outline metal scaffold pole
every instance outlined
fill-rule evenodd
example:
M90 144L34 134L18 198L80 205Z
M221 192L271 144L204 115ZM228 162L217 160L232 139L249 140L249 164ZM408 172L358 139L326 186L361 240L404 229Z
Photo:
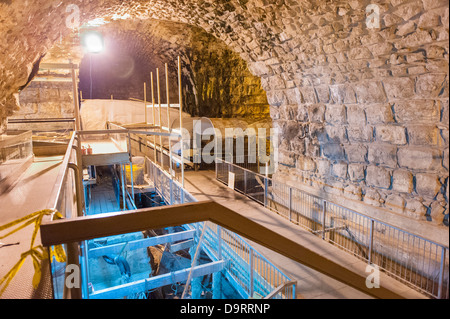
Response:
M178 79L179 101L179 112L180 120L179 118L180 124L180 143L181 173L181 182L183 189L184 187L184 156L183 135L183 125L182 112L183 108L182 99L182 92L181 71L181 60L179 55L178 57ZM182 202L184 203L184 192Z

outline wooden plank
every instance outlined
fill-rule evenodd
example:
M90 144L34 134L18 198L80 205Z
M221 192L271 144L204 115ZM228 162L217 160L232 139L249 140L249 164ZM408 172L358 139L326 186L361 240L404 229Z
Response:
M185 268L185 269L161 275L113 287L97 291L89 296L90 299L115 299L138 293L163 286L174 284L178 282L186 281L192 268ZM192 269L192 277L198 277L221 271L222 271L225 265L225 261L218 261L197 266Z
M141 239L128 242L96 248L91 249L88 254L89 258L94 258L109 254L115 254L120 253L125 244L128 251L144 248L161 244L171 243L171 242L189 239L193 238L196 230L187 230L189 231L184 231L160 236Z
M69 63L40 63L39 68L40 69L77 69L78 67L78 65L77 64Z
M130 162L129 153L127 152L119 152L121 153L101 154L84 155L83 154L82 159L83 166L88 166L92 165L97 166L103 166L117 164L128 163Z

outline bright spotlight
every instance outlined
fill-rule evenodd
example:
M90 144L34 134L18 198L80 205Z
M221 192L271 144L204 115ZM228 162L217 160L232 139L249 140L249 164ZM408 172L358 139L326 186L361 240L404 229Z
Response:
M103 51L104 47L103 38L101 34L97 32L89 32L82 35L82 44L83 46L88 52L93 53L99 53Z

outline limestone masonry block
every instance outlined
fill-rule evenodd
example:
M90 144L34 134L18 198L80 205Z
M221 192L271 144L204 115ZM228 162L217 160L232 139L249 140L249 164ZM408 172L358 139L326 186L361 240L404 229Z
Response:
M393 107L395 114L395 119L400 123L406 123L413 122L414 124L421 123L433 124L439 121L440 117L439 109L439 105L436 104L434 100L410 100L406 101L400 101L394 103Z
M368 185L377 187L387 189L390 187L391 183L391 174L389 170L383 167L371 165L367 167L367 171L366 182Z
M398 145L402 145L406 144L406 137L405 128L400 126L388 125L384 125L382 126L378 126L375 128L376 134L376 140L381 142L385 142Z
M398 158L398 163L400 167L407 168L415 170L438 170L441 166L441 156L440 152L434 149L404 147L399 150L397 154Z
M371 163L378 164L390 167L395 169L397 162L397 147L393 145L385 145L373 144L369 146L368 157L368 161Z
M364 163L367 161L367 157L368 151L367 146L366 146L362 144L358 144L354 145L346 145L345 148L345 152L347 156L348 161L352 163Z
M393 171L393 178L392 189L398 192L405 193L411 193L413 190L413 176L411 172L407 170L397 169Z
M361 164L349 164L348 167L348 173L349 177L352 182L357 182L361 181L365 179L365 166Z
M440 190L441 186L441 184L437 175L431 174L419 174L421 173L415 175L416 181L416 190L419 195L430 197L434 198Z
M348 178L347 177L348 164L344 162L337 162L339 163L332 164L332 175L339 178L344 179Z
M428 125L413 125L407 127L409 142L413 145L437 145L438 141L439 131L436 126Z
M326 122L336 124L345 124L346 122L346 109L345 105L339 104L328 104L326 108L325 117Z

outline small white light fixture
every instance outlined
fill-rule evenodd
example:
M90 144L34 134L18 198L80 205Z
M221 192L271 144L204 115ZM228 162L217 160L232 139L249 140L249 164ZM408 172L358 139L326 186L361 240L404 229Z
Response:
M104 47L103 39L102 35L98 32L92 31L88 32L87 32L82 35L82 44L86 51L92 53L99 53L103 51Z

